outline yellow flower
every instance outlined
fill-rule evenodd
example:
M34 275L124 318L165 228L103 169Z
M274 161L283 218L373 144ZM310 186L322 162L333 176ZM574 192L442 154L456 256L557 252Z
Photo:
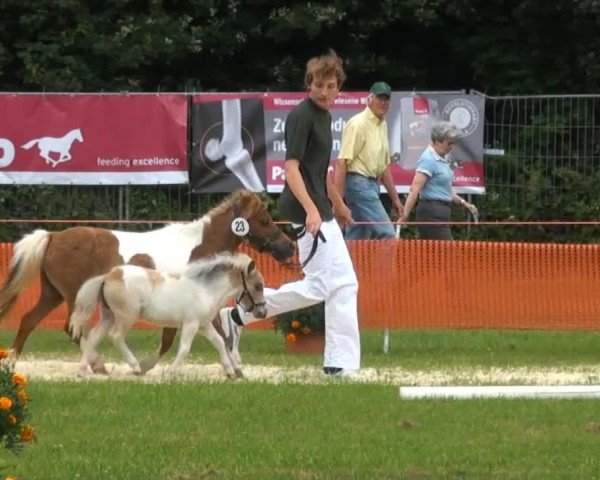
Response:
M20 389L17 391L17 395L21 402L23 403L27 403L28 399L28 396L26 391L24 390L26 389Z
M291 322L291 328L296 329L300 328L301 324L298 320L295 320Z
M4 478L6 479L4 480L17 480L17 478L16 477L8 476Z
M0 347L0 360L7 358L8 358L9 354L9 351L4 349L1 349Z
M33 440L35 436L33 427L28 425L26 427L25 425L21 431L21 438L24 442L28 442Z
M25 376L18 373L14 373L12 376L12 382L16 385L20 386L24 386L28 383Z
M16 425L17 421L17 419L15 415L9 414L7 417L7 422L9 426L13 426Z
M13 402L10 398L3 396L4 397L0 397L0 410L10 410L10 409L12 406Z
M287 341L291 343L292 343L296 342L297 338L295 334L293 333L289 333L286 337Z

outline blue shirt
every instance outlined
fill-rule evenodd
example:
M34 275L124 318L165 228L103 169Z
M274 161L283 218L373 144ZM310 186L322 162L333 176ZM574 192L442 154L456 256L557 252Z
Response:
M432 200L451 201L453 195L452 184L454 173L449 164L445 159L438 155L432 147L428 146L426 150L421 155L418 161L416 171L423 173L429 177L428 181L424 185L420 193L419 198L425 200Z

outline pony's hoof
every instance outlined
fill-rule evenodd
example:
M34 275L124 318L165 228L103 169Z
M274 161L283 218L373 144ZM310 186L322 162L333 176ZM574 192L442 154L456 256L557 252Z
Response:
M238 368L239 369L234 369L235 377L236 378L240 379L244 379L245 378L242 370Z
M103 365L91 365L92 371L95 374L106 375L110 374L109 373L105 365L101 364Z
M145 372L140 369L132 369L132 373L136 376L144 376L146 372Z
M147 358L140 361L140 374L143 374L142 375L146 373L155 367L156 363L153 358Z

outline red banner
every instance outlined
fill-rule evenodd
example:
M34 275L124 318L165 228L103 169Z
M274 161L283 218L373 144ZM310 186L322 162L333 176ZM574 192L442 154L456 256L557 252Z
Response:
M111 185L134 184L175 184L188 183L187 137L187 96L179 94L93 95L42 95L0 94L0 184L102 184Z

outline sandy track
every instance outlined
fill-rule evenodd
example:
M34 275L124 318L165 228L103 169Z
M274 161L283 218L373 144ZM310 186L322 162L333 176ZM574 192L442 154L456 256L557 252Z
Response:
M600 385L600 366L592 365L584 365L567 368L475 368L419 371L399 368L362 368L357 379L343 381L375 384L424 386L429 385ZM174 381L206 383L231 381L226 379L220 365L189 363L184 365L175 377L165 375L165 366L159 366L142 377L134 376L127 365L120 363L107 363L110 375L91 375L83 379L77 377L78 362L28 357L17 361L16 370L31 379L47 381L126 381L145 383L160 383ZM285 383L326 384L338 379L332 379L324 376L318 367L286 367L252 364L243 366L245 381L271 383Z

